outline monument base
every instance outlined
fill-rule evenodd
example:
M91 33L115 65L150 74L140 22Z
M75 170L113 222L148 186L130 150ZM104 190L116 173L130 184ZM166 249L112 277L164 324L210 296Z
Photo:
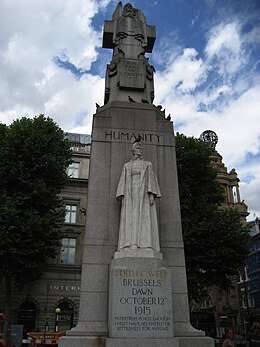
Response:
M207 337L183 337L157 339L134 338L109 338L101 337L79 336L65 336L59 339L59 346L66 347L215 347L214 339Z
M106 347L154 347L179 347L179 338L163 339L141 339L143 338L138 339L134 338L130 339L112 338L107 338L106 341Z
M105 347L162 347L214 347L215 345L213 339L208 337L192 337L188 338L182 338L160 339L138 339L134 338L130 339L111 338L107 338Z

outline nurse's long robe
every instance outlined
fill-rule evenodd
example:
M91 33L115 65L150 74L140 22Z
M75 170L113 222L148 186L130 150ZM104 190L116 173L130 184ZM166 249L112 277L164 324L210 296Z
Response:
M116 197L118 198L123 197L121 209L120 225L119 229L118 250L131 246L131 240L137 239L137 246L141 248L151 248L157 251L160 250L159 244L158 223L157 218L156 203L150 206L149 192L158 198L162 196L161 195L158 183L152 167L152 163L142 159L140 178L140 188L136 198L139 199L139 213L133 215L132 202L133 197L132 194L132 188L131 175L133 160L132 160L124 165L117 189ZM137 218L137 230L132 231L132 222L133 218ZM137 236L133 237L132 232L137 232Z

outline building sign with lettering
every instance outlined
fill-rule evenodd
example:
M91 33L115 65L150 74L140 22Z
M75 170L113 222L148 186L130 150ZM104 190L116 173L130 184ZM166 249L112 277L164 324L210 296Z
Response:
M132 335L134 337L157 337L169 338L173 336L172 309L171 286L171 281L170 270L163 268L156 270L143 270L119 268L115 267L111 269L110 278L110 297L110 331L111 337L128 337Z
M50 284L49 289L51 290L49 291L58 292L78 292L79 294L80 290L80 287L76 285L62 285Z

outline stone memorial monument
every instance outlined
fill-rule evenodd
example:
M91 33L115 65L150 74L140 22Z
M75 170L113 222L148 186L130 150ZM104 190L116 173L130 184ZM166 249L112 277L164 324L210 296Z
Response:
M93 118L92 142L87 210L87 221L84 245L79 321L76 327L59 340L59 347L214 347L213 340L204 336L204 332L194 329L190 323L183 241L182 236L173 126L172 122L166 119L160 107L153 106L154 92L153 75L155 71L145 56L145 52L152 52L155 39L155 27L147 24L143 13L128 3L123 6L119 1L111 21L105 21L103 40L103 47L113 49L112 61L107 65L104 106L98 108Z

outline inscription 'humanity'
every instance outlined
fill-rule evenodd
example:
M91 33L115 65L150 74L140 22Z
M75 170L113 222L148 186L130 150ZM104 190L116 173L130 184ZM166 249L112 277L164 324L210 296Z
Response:
M162 142L161 137L162 139L162 134L150 133L136 133L123 131L117 130L105 130L104 136L105 140L122 140L133 141L138 139L136 138L140 138L142 141L147 142L153 142L160 143Z

